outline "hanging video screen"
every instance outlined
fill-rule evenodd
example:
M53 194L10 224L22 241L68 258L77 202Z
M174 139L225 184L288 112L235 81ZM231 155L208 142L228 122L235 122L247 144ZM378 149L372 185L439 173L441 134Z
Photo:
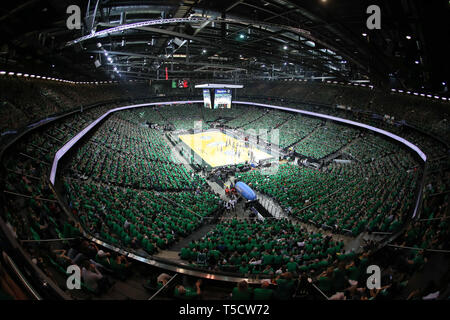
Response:
M203 89L203 95L204 103L204 107L207 108L211 109L211 98L210 94L209 89Z
M232 97L230 89L216 89L215 91L214 104L214 109L221 108L231 108L231 101Z

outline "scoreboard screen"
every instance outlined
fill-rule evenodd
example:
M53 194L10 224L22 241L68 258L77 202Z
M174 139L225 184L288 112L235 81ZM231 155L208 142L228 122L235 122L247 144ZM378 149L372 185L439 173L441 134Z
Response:
M186 80L172 80L172 88L188 88L188 81Z
M230 89L215 89L214 102L214 109L223 108L231 108L231 102L232 98L231 91Z
M204 106L206 108L212 109L210 108L212 108L211 103L211 97L209 89L203 89Z

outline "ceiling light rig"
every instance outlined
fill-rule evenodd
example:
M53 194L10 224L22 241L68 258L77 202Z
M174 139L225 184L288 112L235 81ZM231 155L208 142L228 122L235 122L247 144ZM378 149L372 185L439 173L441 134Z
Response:
M102 50L104 55L109 63L113 68L114 72L120 77L121 76L120 72L117 67L114 63L114 61L113 57L111 57L107 50L104 48L103 47L102 43L98 42L97 45L98 48ZM100 64L98 61L98 66L99 68Z

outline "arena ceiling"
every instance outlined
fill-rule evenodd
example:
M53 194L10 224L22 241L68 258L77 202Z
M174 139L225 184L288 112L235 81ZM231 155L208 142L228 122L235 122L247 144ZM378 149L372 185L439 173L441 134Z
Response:
M329 79L341 81L369 80L378 85L431 90L444 93L449 72L449 65L443 45L449 38L447 20L450 6L448 1L404 0L382 0L378 1L356 0L236 0L232 1L216 0L115 1L109 0L30 0L2 2L0 24L2 28L0 62L5 68L49 69L59 76L69 80L150 79L166 79L166 74L171 79L220 79L238 81L249 79ZM381 30L368 30L366 25L368 5L379 4L381 11ZM81 8L81 29L68 29L66 23L68 16L67 7L74 4Z

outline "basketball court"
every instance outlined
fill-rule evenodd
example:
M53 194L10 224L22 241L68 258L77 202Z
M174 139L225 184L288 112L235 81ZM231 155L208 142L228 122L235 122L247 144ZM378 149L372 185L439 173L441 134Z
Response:
M250 148L245 147L245 143L219 131L209 131L193 134L178 135L178 137L208 164L212 167L224 166L229 165L234 165L247 162L252 163L272 158L273 156L256 148L250 146Z

